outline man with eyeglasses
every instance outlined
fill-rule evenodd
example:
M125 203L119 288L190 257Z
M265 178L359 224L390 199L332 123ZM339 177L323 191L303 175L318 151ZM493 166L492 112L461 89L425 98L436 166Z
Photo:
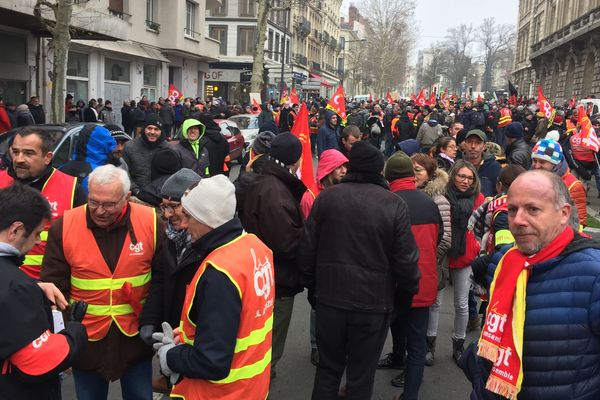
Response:
M141 314L149 292L153 272L158 270L162 255L164 228L154 209L129 202L131 184L126 172L112 165L105 165L94 170L89 176L88 204L68 211L50 228L46 252L42 266L42 279L54 283L70 301L83 300L89 304L83 323L89 337L87 349L74 365L73 372L78 400L106 398L110 381L120 380L123 399L152 399L152 349L141 340L138 329Z
M41 192L47 199L51 207L52 217L47 223L41 235L41 242L28 251L20 269L33 279L39 279L41 266L46 244L46 239L51 222L63 215L64 211L86 203L86 191L77 183L76 178L59 171L52 166L53 152L55 141L49 131L41 130L34 127L26 127L19 130L9 142L8 156L10 161L7 170L0 170L0 188L5 188L16 182L33 188Z
M496 184L498 176L501 171L501 166L496 160L494 155L486 150L486 145L487 137L485 133L478 129L474 129L467 132L465 139L460 146L463 151L463 158L473 164L477 170L481 183L481 193L486 197L496 195Z

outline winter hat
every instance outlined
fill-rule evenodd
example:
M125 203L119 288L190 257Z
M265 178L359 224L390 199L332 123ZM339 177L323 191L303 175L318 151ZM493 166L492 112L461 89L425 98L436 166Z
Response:
M504 133L506 137L516 139L522 139L523 137L523 127L521 123L519 122L512 122L505 126L505 128Z
M562 125L563 121L564 121L564 117L561 115L558 114L554 116L553 123L558 125Z
M162 129L162 125L159 120L157 115L154 113L150 114L148 114L145 119L144 129L148 126L152 125Z
M414 154L419 152L420 148L418 142L414 139L408 139L398 143L397 147L405 153L410 156Z
M193 184L199 182L202 178L192 170L187 168L183 168L166 180L161 189L161 196L167 200L176 201L181 201L181 198L186 190Z
M532 151L532 159L540 159L548 161L555 165L559 164L563 158L563 152L560 144L553 140L547 139L542 139L536 143Z
M299 139L295 136L288 132L277 135L271 142L270 158L280 162L286 166L294 164L300 159L302 152L302 145Z
M156 178L162 175L169 175L173 174L178 171L182 168L181 159L177 152L168 147L164 147L157 150L153 156L151 162L152 179Z
M125 132L123 130L120 126L113 124L109 124L104 126L107 130L111 132L112 137L117 141L127 141L132 140L132 137Z
M349 168L350 172L362 172L379 174L383 171L384 165L384 158L382 153L373 145L366 141L359 141L354 144L351 149L349 155Z
M214 229L220 226L234 218L236 208L235 187L225 175L220 174L213 177L200 180L198 184L190 190L185 191L181 200L182 206L189 215L198 221Z
M25 104L21 104L17 106L16 109L17 112L25 112L29 111L29 107Z
M469 137L474 136L478 136L484 143L487 141L487 137L485 133L481 130L477 129L473 129L469 131L468 131L466 135L464 140L467 140Z
M319 182L328 175L335 170L341 166L349 162L348 158L339 151L335 149L329 149L324 151L319 159L318 164L316 176L318 182Z
M545 139L553 140L554 141L559 142L560 138L560 132L557 130L552 130L546 134Z
M252 150L257 154L268 154L271 148L271 144L273 140L276 136L276 134L270 131L263 131L258 134L254 140L251 146Z
M409 156L405 153L401 151L398 151L389 158L385 167L384 175L387 181L391 182L397 179L415 176L414 172L413 163Z

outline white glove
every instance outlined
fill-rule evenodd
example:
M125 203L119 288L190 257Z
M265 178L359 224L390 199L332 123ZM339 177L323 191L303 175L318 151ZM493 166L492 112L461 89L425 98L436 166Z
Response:
M152 339L156 341L153 345L154 350L158 351L164 346L168 344L174 344L174 334L172 328L168 322L164 322L161 324L162 328L162 332L154 332L152 335Z
M179 379L180 375L181 374L171 371L167 363L167 355L168 351L176 346L173 342L168 344L161 345L161 346L158 350L158 354L160 365L160 369L163 375L169 377L172 385L175 385Z

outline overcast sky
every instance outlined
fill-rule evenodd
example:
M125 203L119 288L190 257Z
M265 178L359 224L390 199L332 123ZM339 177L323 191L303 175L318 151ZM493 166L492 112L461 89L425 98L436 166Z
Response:
M471 23L475 26L479 25L485 18L494 17L497 23L508 23L517 25L519 0L500 0L496 1L476 0L416 0L415 19L420 31L419 38L410 60L411 65L416 61L416 54L418 50L426 48L433 42L443 40L447 29L463 23L467 24ZM343 0L342 14L347 16L349 4L355 4L361 10L363 0Z

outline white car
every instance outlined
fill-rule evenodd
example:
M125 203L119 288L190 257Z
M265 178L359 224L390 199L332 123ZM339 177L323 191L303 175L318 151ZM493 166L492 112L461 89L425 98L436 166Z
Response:
M239 114L239 115L230 116L229 120L235 122L239 128L244 138L245 146L246 148L251 145L254 140L258 134L259 130L258 121L258 115L250 114Z

